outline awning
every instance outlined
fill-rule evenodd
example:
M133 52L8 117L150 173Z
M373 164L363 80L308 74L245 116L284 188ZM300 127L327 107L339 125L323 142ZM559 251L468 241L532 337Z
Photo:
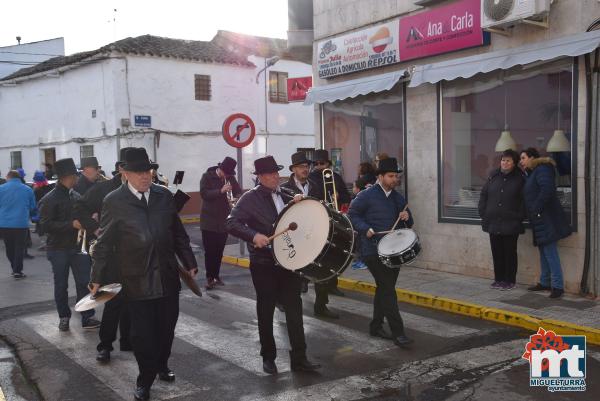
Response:
M480 73L484 73L499 69L507 69L519 65L524 65L539 61L546 61L568 56L573 57L589 53L596 49L600 44L600 30L565 36L557 39L529 44L524 46L487 53L425 65L417 66L412 75L409 87L415 87L425 83L436 83L442 80L452 80L458 78L468 78Z
M409 72L402 70L389 73L371 76L322 86L312 87L308 92L304 104L307 105L318 104L351 98L361 95L366 95L370 93L376 93L392 89L398 82L409 77Z

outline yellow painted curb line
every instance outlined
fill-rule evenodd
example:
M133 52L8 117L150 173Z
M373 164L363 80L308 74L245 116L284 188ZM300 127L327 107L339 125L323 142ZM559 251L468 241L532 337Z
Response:
M200 217L180 217L180 219L184 224L199 223L200 221Z
M524 328L530 331L537 331L539 327L557 332L562 335L585 335L587 342L600 346L600 330L589 327L576 325L571 323L550 319L540 319L529 315L470 303L453 299L435 296L430 294L396 288L398 300L406 303L481 319L512 326ZM344 278L338 278L338 284L340 288L371 295L375 294L376 284ZM249 259L227 256L223 256L222 261L228 264L249 268Z

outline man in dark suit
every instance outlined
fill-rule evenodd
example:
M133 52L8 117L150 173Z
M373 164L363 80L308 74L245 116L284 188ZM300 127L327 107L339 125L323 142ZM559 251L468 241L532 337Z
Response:
M220 277L221 260L228 235L225 229L225 221L231 210L231 201L240 196L242 191L235 177L235 168L238 162L226 156L222 163L207 169L200 180L200 193L202 200L202 206L200 218L200 222L205 259L206 275L207 282L206 288L211 289L218 285L225 285ZM228 199L228 192L232 199Z
M158 374L160 380L171 382L175 380L175 374L167 367L179 312L179 294L181 287L178 271L178 257L193 277L198 273L197 264L189 242L189 238L177 213L172 193L166 188L152 183L152 170L159 166L151 162L144 147L127 150L123 167L127 182L104 198L99 235L93 254L91 287L93 294L97 291L107 270L117 268L131 315L131 332L130 339L139 368L139 373L134 394L136 400L149 400L150 388Z
M250 270L257 297L257 310L263 369L267 374L276 374L276 346L273 334L273 316L276 303L280 303L285 307L286 320L291 348L291 371L313 371L321 367L307 360L302 314L302 301L300 295L301 277L275 264L272 254L268 247L270 242L268 236L273 235L273 227L278 215L289 201L301 201L303 195L297 195L293 198L289 195L280 191L279 184L279 172L282 168L271 155L254 161L255 173L258 177L259 185L242 195L227 219L226 228L229 233L247 242L250 255Z
M74 190L83 196L91 187L101 180L99 172L100 168L98 161L96 157L86 157L81 159L81 174L74 187Z
M91 187L82 198L76 201L74 208L75 218L79 220L86 232L87 239L92 240L98 236L100 226L99 222L101 215L103 200L109 193L119 188L125 181L122 166L124 162L126 152L133 148L128 147L120 149L120 160L115 163L115 174L111 180L100 182ZM117 329L120 329L120 351L132 351L129 339L130 325L129 311L126 307L124 294L120 293L105 304L99 332L100 342L97 347L98 354L96 358L98 362L105 363L110 361L110 353L113 349L112 344L116 339ZM116 269L105 269L106 276L101 278L101 285L121 282ZM115 259L110 263L116 263Z

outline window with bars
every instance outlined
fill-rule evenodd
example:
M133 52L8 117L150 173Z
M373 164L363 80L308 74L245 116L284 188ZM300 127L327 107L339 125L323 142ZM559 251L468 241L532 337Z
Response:
M203 75L195 74L195 100L210 101L211 99L211 77L208 75Z
M284 103L288 103L287 94L287 84L288 72L269 71L269 97L271 102Z
M22 168L22 152L20 151L12 151L10 152L11 164L11 170L16 170L14 169Z
M80 148L80 160L83 158L89 157L93 157L94 155L94 146L92 145L81 145Z

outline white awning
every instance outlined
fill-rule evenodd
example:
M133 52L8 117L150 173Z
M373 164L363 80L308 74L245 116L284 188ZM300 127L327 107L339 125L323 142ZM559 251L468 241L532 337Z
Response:
M341 100L371 93L376 93L392 89L397 83L404 79L408 79L409 75L408 71L401 70L389 73L377 75L322 86L312 87L308 92L304 104L306 105L319 104Z
M600 30L599 30L562 37L557 39L529 44L524 46L487 53L425 65L417 66L412 75L409 87L415 87L425 83L436 83L442 80L452 80L458 78L468 78L480 73L484 73L499 69L508 69L518 65L524 65L539 61L547 61L562 57L574 57L593 52L600 44Z

